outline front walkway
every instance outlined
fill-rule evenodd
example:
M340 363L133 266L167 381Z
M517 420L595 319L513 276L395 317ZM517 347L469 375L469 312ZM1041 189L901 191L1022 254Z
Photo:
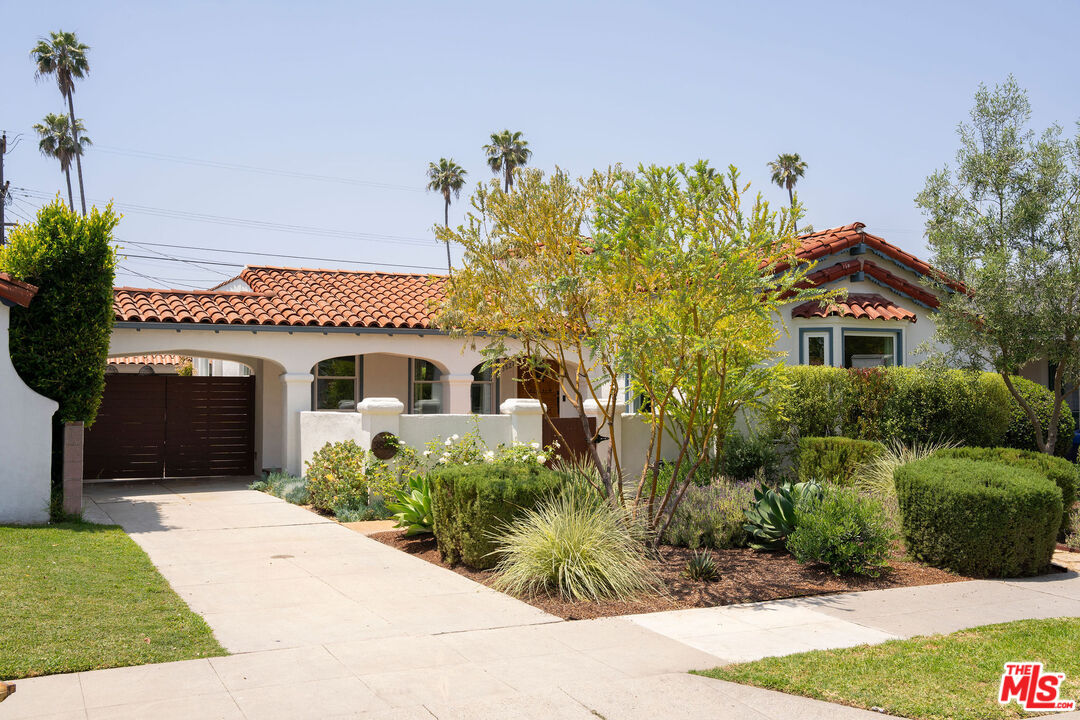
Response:
M120 523L145 550L177 591L209 624L233 656L20 680L17 693L0 706L0 717L7 718L378 718L680 718L873 718L881 715L685 674L745 657L875 641L939 623L945 628L1047 614L1080 615L1080 588L1074 575L1050 582L973 583L569 623L269 496L246 490L241 482L218 481L90 486L87 519Z

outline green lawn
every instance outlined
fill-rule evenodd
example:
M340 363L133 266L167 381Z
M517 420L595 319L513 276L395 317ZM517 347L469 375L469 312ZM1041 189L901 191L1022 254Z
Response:
M43 527L0 527L0 680L30 676L187 659L226 654L202 618L192 612L158 572L146 555L120 528L75 522Z
M912 718L970 720L1027 717L1015 703L1003 708L996 700L1005 661L1043 661L1046 672L1064 672L1066 677L1061 699L1080 699L1080 618L1043 620L1029 620L981 627L946 635L922 637L848 649L812 652L723 667L700 673L707 676L865 708L882 707L887 713Z

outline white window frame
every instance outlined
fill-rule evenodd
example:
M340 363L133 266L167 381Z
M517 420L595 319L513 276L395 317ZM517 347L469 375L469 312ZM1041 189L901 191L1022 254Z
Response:
M809 347L811 338L823 338L825 354L824 360L824 366L830 366L834 365L833 359L832 336L832 330L828 328L815 329L805 328L800 330L800 360L802 364L809 365L810 354Z

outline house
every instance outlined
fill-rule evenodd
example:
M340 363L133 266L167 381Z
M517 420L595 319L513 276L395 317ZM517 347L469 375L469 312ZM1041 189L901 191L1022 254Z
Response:
M451 337L434 326L432 304L442 296L443 276L252 266L210 291L116 288L111 356L181 355L231 362L248 369L243 377L161 378L110 376L98 423L87 435L88 456L116 460L121 467L87 466L88 477L153 477L176 474L250 473L278 467L298 474L312 451L328 439L374 435L374 424L362 431L357 418L398 417L382 423L412 445L436 435L463 431L463 417L470 416L489 442L526 437L542 440L540 426L525 418L533 405L508 401L542 401L558 419L573 422L573 408L556 384L521 382L515 370L497 378L485 372L479 346ZM790 363L860 367L916 364L919 345L932 339L938 296L922 282L933 269L918 258L854 223L802 236L798 257L816 265L807 283L848 289L847 299L824 308L818 302L793 302L785 309L778 347ZM627 424L627 438L637 432Z
M9 332L10 308L14 306L28 307L39 289L32 285L16 280L6 273L0 273L0 408L4 408L0 415L0 524L24 524L48 522L51 487L52 437L52 417L58 408L58 403L37 393L27 386L15 371L9 352Z
M182 366L192 359L174 354L156 354L152 355L142 355L109 357L107 362L106 375L125 374L155 375L168 374L177 374Z

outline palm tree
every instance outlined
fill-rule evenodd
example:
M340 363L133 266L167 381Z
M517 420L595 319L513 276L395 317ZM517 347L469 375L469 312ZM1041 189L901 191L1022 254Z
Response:
M782 188L786 188L789 194L789 205L793 207L793 189L799 179L802 178L807 168L806 164L797 153L781 154L775 160L767 164L772 172L772 182ZM797 223L795 223L795 230L797 233Z
M451 201L451 193L458 199L465 182L466 171L452 159L440 158L438 163L430 162L427 174L429 181L427 190L440 192L444 199L444 218L445 226L448 227L448 212ZM448 266L448 270L452 270L449 239L446 243Z
M75 144L73 132L67 115L48 114L41 123L35 124L34 128L39 136L39 150L44 156L58 159L62 171L65 175L70 207L74 208L72 187L70 173L70 165L73 157L77 159L82 153L84 148L91 144L91 140L84 135L79 138L79 145ZM75 132L85 132L82 120L77 120Z
M490 134L491 144L483 146L489 166L495 175L504 174L505 191L508 193L513 184L512 172L516 168L526 165L532 153L528 148L528 142L524 140L521 131L504 131Z
M70 119L76 117L73 105L74 81L85 77L89 70L86 54L90 47L79 42L75 33L62 31L52 32L49 39L41 39L30 53L36 65L36 78L42 79L50 75L55 75L60 92L67 101ZM86 216L86 205L80 151L75 156L79 184L82 213ZM74 146L81 149L78 133L78 123L69 124Z

